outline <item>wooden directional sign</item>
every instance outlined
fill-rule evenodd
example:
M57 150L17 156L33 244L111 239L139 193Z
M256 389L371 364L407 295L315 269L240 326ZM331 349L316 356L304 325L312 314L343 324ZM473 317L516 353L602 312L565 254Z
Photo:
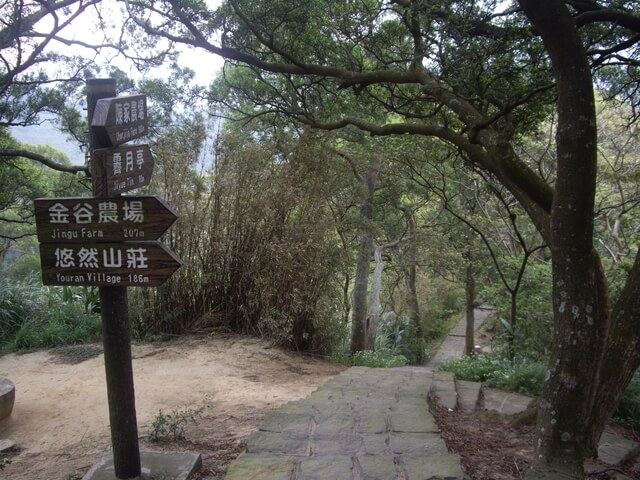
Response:
M113 97L100 99L97 102L91 124L100 144L116 146L136 138L146 135L148 131L146 95L134 95L132 96Z
M154 196L124 196L111 198L97 198L85 197L36 199L34 203L38 240L43 243L79 242L86 243L121 241L157 240L173 223L178 216L161 198Z
M97 149L92 152L92 176L99 186L106 184L106 192L98 191L96 196L111 196L123 193L149 184L153 169L153 158L149 145L141 145L123 146L111 149Z
M163 284L182 264L181 260L160 242L124 242L120 243L94 243L80 244L74 243L40 244L40 252L44 285L109 286L131 287L129 286L153 287Z

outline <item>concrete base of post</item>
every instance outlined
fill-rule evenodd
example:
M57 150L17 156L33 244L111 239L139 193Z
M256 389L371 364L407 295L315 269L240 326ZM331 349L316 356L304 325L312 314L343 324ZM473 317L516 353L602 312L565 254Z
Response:
M11 415L13 408L15 400L15 384L7 378L0 376L0 420L1 420Z
M155 479L170 480L189 480L202 466L201 454L185 452L140 452L142 476L136 478L140 480L151 480ZM82 480L118 480L114 474L113 455L107 455L90 469L85 475Z

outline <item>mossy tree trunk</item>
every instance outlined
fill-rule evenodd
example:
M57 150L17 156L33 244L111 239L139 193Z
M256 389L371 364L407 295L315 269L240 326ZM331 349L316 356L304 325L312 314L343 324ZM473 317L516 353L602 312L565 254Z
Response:
M548 381L545 385L537 423L537 449L535 463L526 476L531 479L584 478L583 463L586 456L594 452L597 439L638 362L638 348L637 331L623 339L624 330L638 327L640 305L638 299L638 261L634 266L614 313L615 322L613 326L607 286L599 258L593 247L593 221L596 175L597 143L595 104L590 66L574 20L563 2L551 0L520 0L519 2L541 36L551 59L557 86L558 131L557 136L557 176L550 220L550 244L553 266L553 297L555 340L552 350Z

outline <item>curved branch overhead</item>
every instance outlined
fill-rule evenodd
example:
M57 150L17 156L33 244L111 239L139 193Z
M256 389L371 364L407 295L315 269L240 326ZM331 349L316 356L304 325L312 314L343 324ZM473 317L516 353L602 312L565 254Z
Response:
M0 149L0 158L13 158L20 157L35 161L47 167L57 171L75 174L78 173L84 173L89 174L89 170L83 166L66 165L54 161L49 158L37 153L22 149Z

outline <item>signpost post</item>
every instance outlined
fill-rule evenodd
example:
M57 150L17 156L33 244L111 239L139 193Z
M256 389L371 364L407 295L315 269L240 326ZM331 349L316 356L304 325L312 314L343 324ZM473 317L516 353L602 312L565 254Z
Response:
M100 291L104 356L112 445L114 472L118 479L127 479L141 476L140 452L139 448L130 338L130 327L128 315L128 302L126 286L101 286ZM115 97L116 93L116 79L88 79L87 84L87 102L88 116L90 124L101 99ZM89 145L91 153L96 149L113 146L105 137L102 131L91 128ZM103 194L106 190L103 178L92 178L94 195ZM143 112L146 121L146 101Z

